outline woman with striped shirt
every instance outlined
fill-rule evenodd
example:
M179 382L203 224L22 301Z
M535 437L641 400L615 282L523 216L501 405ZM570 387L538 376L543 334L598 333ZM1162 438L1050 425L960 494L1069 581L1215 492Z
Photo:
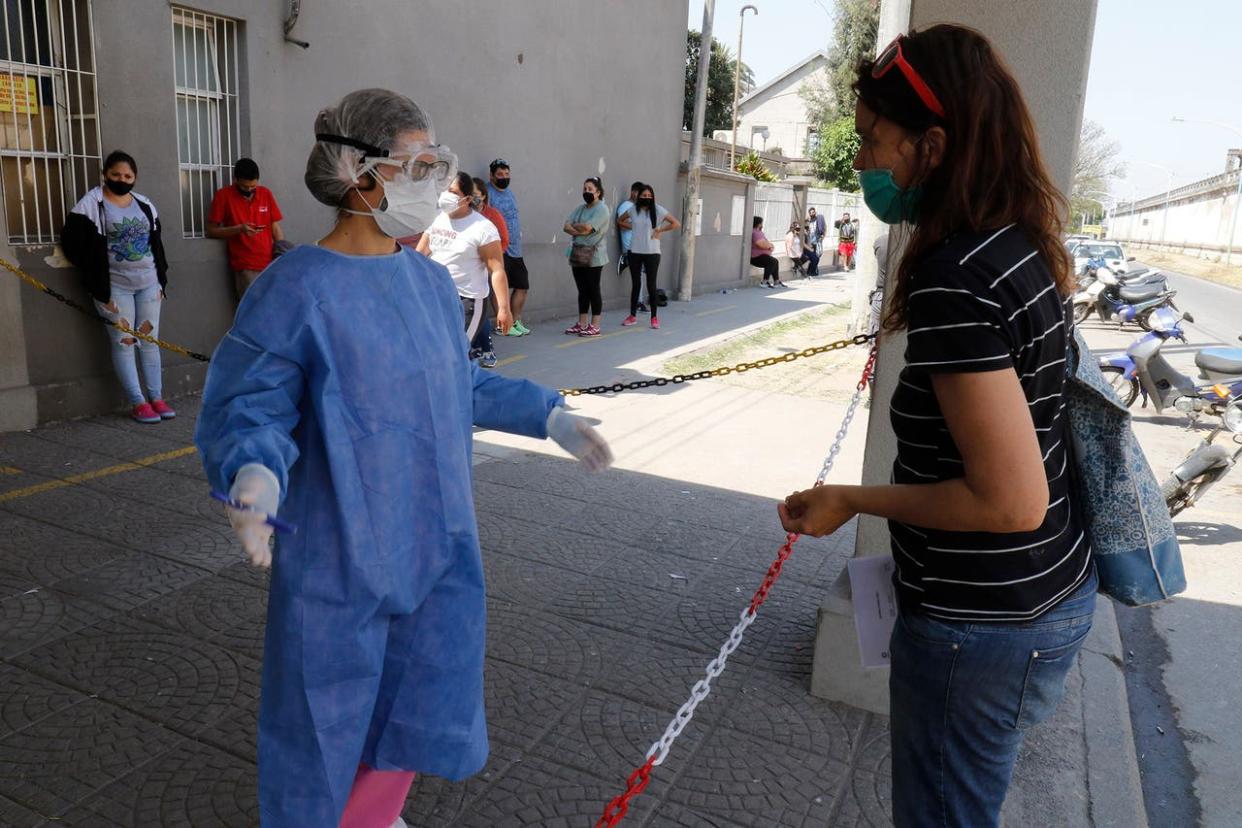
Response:
M1016 81L987 40L973 29L944 25L903 36L858 70L856 124L862 143L855 161L867 206L888 224L914 224L905 253L890 280L885 330L907 329L906 362L890 407L899 450L888 486L826 486L791 495L779 509L787 531L826 535L860 513L889 519L900 609L891 642L891 723L894 820L897 826L997 825L1023 732L1054 712L1094 612L1096 579L1069 475L1068 438L1062 397L1068 336L1065 302L1072 286L1070 263L1060 239L1065 204L1043 165L1033 124Z

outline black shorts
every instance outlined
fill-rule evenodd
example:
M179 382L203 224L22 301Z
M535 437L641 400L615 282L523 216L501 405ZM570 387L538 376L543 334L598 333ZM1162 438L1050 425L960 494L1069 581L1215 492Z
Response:
M510 256L506 254L503 257L505 271L510 289L523 290L529 290L529 275L523 258Z

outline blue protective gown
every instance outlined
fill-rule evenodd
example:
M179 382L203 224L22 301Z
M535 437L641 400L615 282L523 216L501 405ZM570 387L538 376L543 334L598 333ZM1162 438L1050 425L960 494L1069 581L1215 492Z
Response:
M280 517L300 526L296 536L279 535L272 572L259 719L260 810L264 826L337 826L360 761L380 770L412 770L459 780L480 771L489 752L483 704L484 584L471 483L472 424L544 439L547 415L560 401L556 391L481 371L468 360L460 300L446 269L413 251L361 258L305 245L277 259L249 289L210 366L195 439L212 487L227 491L239 467L257 461L273 471L281 482Z

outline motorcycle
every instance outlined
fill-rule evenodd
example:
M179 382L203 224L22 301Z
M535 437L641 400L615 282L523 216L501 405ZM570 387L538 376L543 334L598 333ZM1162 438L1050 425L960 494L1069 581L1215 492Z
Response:
M1094 311L1103 322L1115 321L1120 325L1133 321L1144 329L1150 329L1149 315L1157 308L1167 305L1177 309L1172 300L1177 292L1168 290L1164 273L1147 269L1124 274L1116 274L1099 259L1090 259L1079 279L1078 289L1073 298L1075 323L1081 323Z
M1165 342L1173 338L1186 343L1186 337L1181 325L1182 320L1193 322L1193 317L1187 312L1179 316L1166 306L1155 310L1151 316L1149 332L1137 338L1124 353L1105 354L1098 357L1101 371L1109 381L1121 401L1129 408L1142 393L1145 407L1150 398L1159 414L1171 406L1194 420L1203 413L1219 414L1230 401L1242 394L1242 348L1213 347L1202 349L1195 354L1195 362L1205 383L1201 384L1174 368L1160 352Z
M1161 485L1161 491L1171 516L1175 516L1182 511L1195 505L1209 489L1223 478L1236 464L1242 453L1242 399L1235 399L1222 409L1220 423L1173 471ZM1232 440L1237 447L1232 452L1226 447L1214 442L1221 432L1231 432Z

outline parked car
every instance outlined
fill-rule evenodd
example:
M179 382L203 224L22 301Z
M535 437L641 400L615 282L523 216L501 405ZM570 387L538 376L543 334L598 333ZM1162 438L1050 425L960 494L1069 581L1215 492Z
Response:
M1080 273L1090 258L1103 259L1106 266L1116 274L1123 274L1127 272L1127 263L1134 261L1134 257L1127 257L1123 249L1119 243L1107 240L1103 241L1085 240L1075 246L1070 252L1074 259L1074 267L1075 273Z

